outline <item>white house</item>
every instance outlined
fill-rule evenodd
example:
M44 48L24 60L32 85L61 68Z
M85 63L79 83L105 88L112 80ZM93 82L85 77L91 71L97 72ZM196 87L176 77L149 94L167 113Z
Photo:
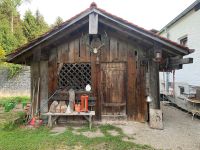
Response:
M161 84L160 89L161 87L161 93L173 94L173 92L175 93L175 97L180 96L184 93L185 94L193 94L196 87L196 86L200 86L200 0L197 0L187 8L180 14L176 17L159 31L159 34L164 37L188 47L195 49L195 52L185 57L192 57L193 59L193 64L183 66L183 69L176 71L174 76L174 78L172 73L166 74L160 73ZM191 87L195 87L191 90L190 91ZM173 81L175 81L175 84L173 84ZM170 84L165 84L168 83Z

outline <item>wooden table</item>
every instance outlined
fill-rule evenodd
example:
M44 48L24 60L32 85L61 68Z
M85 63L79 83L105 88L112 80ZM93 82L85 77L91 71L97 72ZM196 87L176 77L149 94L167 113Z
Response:
M50 112L42 114L42 115L47 116L48 116L48 126L51 127L52 127L53 123L56 121L59 116L83 116L89 123L89 127L91 130L92 124L92 116L96 115L95 114L95 111L82 112L78 113L80 112L75 112L75 111L71 113L50 113ZM55 116L54 120L53 117L53 116Z
M200 104L200 100L191 99L187 99L188 101L192 103L193 107L192 111L191 109L192 117L192 121L195 115L196 113L196 115L200 115L200 110L195 107L197 106L195 105Z

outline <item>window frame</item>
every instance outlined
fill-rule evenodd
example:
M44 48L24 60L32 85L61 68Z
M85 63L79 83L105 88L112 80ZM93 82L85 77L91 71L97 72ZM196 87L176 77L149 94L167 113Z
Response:
M181 86L179 86L179 90L181 95L183 95L185 91L185 87Z

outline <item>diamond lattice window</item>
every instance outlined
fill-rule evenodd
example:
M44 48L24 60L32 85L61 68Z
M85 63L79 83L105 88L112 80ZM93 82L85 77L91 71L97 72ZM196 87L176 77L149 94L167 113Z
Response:
M86 85L89 84L91 85L91 65L88 63L81 63L77 64L64 64L61 69L59 75L58 83L60 88L63 89L68 89L73 88L75 90L84 90Z

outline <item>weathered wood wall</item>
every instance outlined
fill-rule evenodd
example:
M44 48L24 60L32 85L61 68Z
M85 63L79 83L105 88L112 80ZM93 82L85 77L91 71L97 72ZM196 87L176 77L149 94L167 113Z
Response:
M48 102L47 104L48 98L48 75L49 77L48 70L48 61L39 60L40 58L39 56L34 58L38 58L37 59L37 60L35 59L35 61L31 63L31 91L32 109L32 115L37 115L41 113L48 112ZM40 54L37 53L37 55L40 55Z
M144 121L146 120L147 110L145 87L145 78L146 68L141 62L146 52L139 44L124 37L111 32L107 32L108 36L104 47L100 50L99 63L96 62L96 58L95 54L90 54L85 42L82 38L82 34L73 35L71 39L67 39L58 45L59 46L52 47L48 49L49 57L48 62L37 65L43 68L48 66L48 70L40 72L40 76L43 78L48 75L48 80L41 81L46 85L41 86L41 99L46 99L47 95L44 93L48 93L48 98L52 95L58 87L58 77L59 71L61 67L64 63L82 63L87 62L91 63L92 88L93 96L97 98L96 103L96 113L97 119L101 119L101 115L105 113L101 107L105 107L102 103L116 103L114 104L107 104L110 105L125 104L124 108L122 107L120 111L125 111L129 119L133 120ZM37 70L32 63L32 76L35 77L38 71ZM45 88L48 83L48 90ZM109 72L108 69L115 70ZM32 87L33 89L34 82L32 82ZM103 85L105 81L107 85ZM114 88L111 90L108 88ZM113 78L112 80L109 78ZM106 98L105 96L109 96Z

